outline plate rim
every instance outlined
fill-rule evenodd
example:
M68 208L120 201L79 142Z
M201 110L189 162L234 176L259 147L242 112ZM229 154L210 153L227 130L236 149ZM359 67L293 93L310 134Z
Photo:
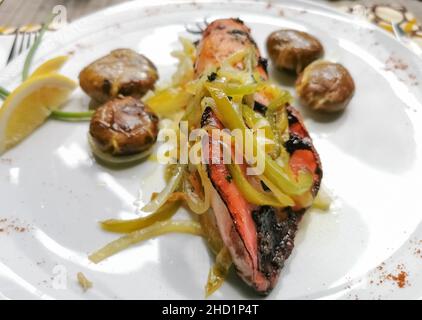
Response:
M69 24L67 27L71 28L77 26L77 24L86 20L90 21L94 17L108 11L111 13L117 8L121 7L130 10L127 7L127 3L120 3L112 6L101 10L76 20ZM128 2L131 4L145 3L145 5L140 6L138 5L135 7L139 8L143 7L145 8L159 6L167 4L175 5L178 4L187 4L193 1L179 0L172 1L166 0L159 0L150 6L145 1L139 0L138 1ZM351 19L351 15L346 14L333 9L323 4L319 3L312 3L308 0L297 0L297 4L303 4L308 5L310 2L312 6L320 8L324 10L329 10L334 13L349 18L352 23L355 19ZM391 39L392 37L403 48L404 48L413 55L417 56L416 54L397 40L391 34L384 30L375 26L368 22L361 22L367 24L368 28L376 30L386 35ZM229 3L233 4L245 2L252 3L257 3L253 0L225 1L219 0L218 2L221 4L225 3ZM199 0L195 3L205 3L210 4L215 2L211 0ZM282 4L288 2L293 2L290 0L276 0L276 2ZM3 72L6 68L2 69ZM57 33L61 31L60 29ZM0 293L1 296L1 290Z

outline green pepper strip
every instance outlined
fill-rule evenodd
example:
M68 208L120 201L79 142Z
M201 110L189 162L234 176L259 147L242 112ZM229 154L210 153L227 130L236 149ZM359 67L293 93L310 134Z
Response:
M312 174L307 171L301 171L298 173L297 182L295 182L289 174L285 173L279 165L272 159L266 156L265 161L264 177L265 176L275 185L284 192L290 195L300 195L306 192L311 188L313 181Z
M245 119L246 123L251 129L255 127L260 121L265 120L265 118L260 114L256 112L250 107L246 105L242 106L243 115ZM265 135L267 139L274 141L274 135L271 127L269 126L264 126L260 128L265 130Z
M277 199L274 197L258 191L253 187L245 177L242 172L240 168L237 164L231 164L227 166L236 185L247 201L253 204L262 206L266 205L276 207L285 207L294 205L294 201L290 197L286 196L282 199ZM283 202L279 201L283 200Z
M265 163L264 174L271 182L288 195L300 195L309 190L313 182L312 174L306 171L300 171L295 182L295 178L285 172L273 159L266 155L265 156ZM215 111L218 117L222 122L225 127L231 130L238 129L242 129L244 138L245 138L247 129L242 119L236 111L225 93L209 84L205 84L212 97L216 101ZM256 142L254 139L254 149L257 149Z

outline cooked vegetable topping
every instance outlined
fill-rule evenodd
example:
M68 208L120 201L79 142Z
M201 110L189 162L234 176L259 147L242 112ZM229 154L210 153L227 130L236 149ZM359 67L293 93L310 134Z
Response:
M215 264L212 266L209 272L208 279L205 289L205 296L207 297L214 293L215 291L219 289L224 282L227 275L232 264L230 253L226 246L217 254Z
M313 184L313 174L305 165L293 171L289 164L294 136L290 132L288 107L292 99L290 94L273 84L261 73L257 71L258 60L254 50L248 49L237 51L225 59L217 69L211 66L201 66L206 69L199 75L195 75L194 65L196 53L196 47L186 39L182 39L183 50L173 54L179 61L179 65L170 85L158 89L144 98L145 103L161 117L170 119L179 136L187 134L180 130L180 121L188 121L190 131L202 127L207 131L212 129L212 125L208 128L202 124L206 109L211 109L223 126L230 130L239 129L244 146L247 138L251 138L250 144L256 159L252 159L242 150L240 156L247 164L228 163L222 180L237 188L247 203L253 207L271 207L275 210L285 210L313 199L310 191ZM215 265L210 269L206 290L207 296L219 288L224 280L232 263L229 250L224 245L216 225L216 221L209 213L212 195L216 192L209 176L209 164L183 164L169 165L167 184L142 210L151 214L147 216L131 220L108 220L101 223L103 229L113 232L129 233L90 256L91 260L97 263L137 242L170 232L182 232L205 236L209 242L213 251L217 254ZM204 227L204 232L197 222L169 221L183 201L192 212L200 215L198 219ZM247 176L247 169L255 164L257 159L263 159L265 165L263 173L258 176ZM203 146L198 141L191 141L183 152L199 151L201 157L204 153ZM223 133L221 143L222 147L232 149L234 145L228 146L223 138L227 134L231 143L236 140L228 133ZM234 33L232 36L247 40L244 34ZM177 146L177 159L180 163L181 146ZM258 93L268 100L264 101L256 98ZM264 134L264 141L258 134L260 129Z
M77 275L77 279L79 284L80 284L84 291L86 291L91 288L92 288L93 284L90 280L87 279L85 275L81 272L78 272Z
M132 232L108 244L104 247L90 255L89 258L93 263L98 263L111 256L129 247L130 246L149 239L168 233L186 233L200 236L203 234L201 227L197 222L189 221L168 221L157 222L149 227Z

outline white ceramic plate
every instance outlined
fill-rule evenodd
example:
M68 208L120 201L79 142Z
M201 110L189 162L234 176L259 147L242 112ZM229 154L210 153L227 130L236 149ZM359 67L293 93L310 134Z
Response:
M205 18L240 17L252 28L253 35L265 56L264 41L271 31L285 27L307 31L320 38L326 49L326 58L343 63L351 72L356 82L356 95L345 113L332 119L314 117L301 109L322 159L324 170L324 184L333 194L334 201L330 213L310 211L301 224L294 251L283 271L279 282L269 299L314 298L376 299L381 298L422 298L422 258L418 250L422 247L422 213L421 206L422 174L422 86L421 61L386 33L359 19L344 15L310 2L288 1L257 2L236 0L228 2L214 1L179 2L147 1L131 2L107 9L73 23L44 40L35 60L35 65L55 55L72 52L73 56L62 72L74 79L85 65L115 48L129 47L149 56L158 67L162 81L167 80L175 69L175 60L169 53L179 46L178 36L195 37L185 32L185 24L192 24ZM43 127L0 159L0 228L4 230L0 234L0 298L68 298L72 299L111 298L161 298L200 299L204 297L204 286L212 259L202 239L183 235L170 235L146 242L96 265L88 262L88 254L117 236L99 230L97 221L112 217L136 217L136 200L141 187L143 201L163 186L163 168L154 162L124 170L110 170L99 165L92 159L86 139L88 124L49 121ZM212 298L251 298L256 296L232 274L228 281ZM23 56L0 73L0 84L12 89L19 82ZM87 106L88 98L78 89L69 103L68 109L81 109ZM85 294L76 282L76 274L81 270L95 285ZM292 90L292 80L272 71L273 78ZM402 287L396 278L403 270L407 275Z

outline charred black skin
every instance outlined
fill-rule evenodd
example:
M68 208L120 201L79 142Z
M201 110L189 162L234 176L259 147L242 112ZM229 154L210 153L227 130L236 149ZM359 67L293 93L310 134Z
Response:
M267 106L266 106L262 104L257 101L255 101L254 104L254 111L256 111L262 114L263 115L265 115L267 111Z
M309 140L304 139L300 137L295 134L291 133L290 136L289 140L286 141L284 145L286 149L286 151L290 154L297 150L312 150L312 145Z
M209 107L206 107L201 117L201 127L211 126L215 127L217 125L212 116L211 117L212 111L213 110Z
M274 208L269 206L261 206L252 213L257 230L258 248L258 259L260 271L269 279L278 277L280 270L284 265L291 253L294 247L294 240L302 213L294 212L290 207L281 212ZM267 294L270 292L266 292L262 294Z

